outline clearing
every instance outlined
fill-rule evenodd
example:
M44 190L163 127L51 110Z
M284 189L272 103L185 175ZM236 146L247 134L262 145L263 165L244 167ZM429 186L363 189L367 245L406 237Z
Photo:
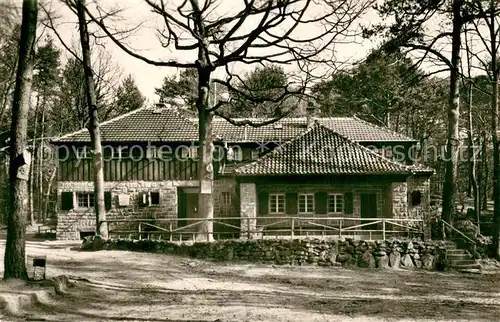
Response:
M500 321L500 275L476 275L396 270L383 270L279 266L242 263L223 263L197 260L169 255L114 251L82 252L77 250L78 244L56 241L28 241L27 255L48 255L47 278L64 274L81 279L63 295L56 295L52 288L36 285L22 285L4 281L0 283L0 321L34 320L57 321L302 321L448 321L471 320ZM1 262L3 258L5 241L0 241ZM17 317L5 313L9 311L17 313ZM0 270L3 275L3 261Z

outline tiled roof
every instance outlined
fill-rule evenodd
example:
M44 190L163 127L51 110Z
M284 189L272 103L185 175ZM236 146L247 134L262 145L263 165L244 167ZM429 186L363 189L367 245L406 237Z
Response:
M167 109L157 110L149 108L140 108L100 124L101 138L102 142L125 142L186 141L194 141L198 140L198 125L182 115L174 109ZM83 129L76 132L70 133L59 138L54 142L90 142L90 137L87 129Z
M150 108L141 108L108 121L101 123L101 136L103 142L172 141L198 141L198 119L189 119L176 110L169 108L165 108L160 111ZM215 116L213 127L215 136L231 143L274 141L281 142L286 142L306 131L307 127L307 121L305 117L299 118L285 118L275 123L260 127L244 126L236 126L221 118ZM320 124L353 141L360 142L414 142L414 140L385 128L378 126L355 117L328 117L316 119ZM90 142L90 137L86 128L58 138L55 142ZM261 122L267 120L261 118L252 121Z
M221 118L214 118L214 129L227 141L235 143L244 142L274 141L283 142L290 140L303 132L307 129L307 120L305 116L301 118L285 118L275 123L260 127L244 126L238 127ZM361 142L414 142L415 140L383 127L378 126L355 117L322 117L316 119L320 124L354 141ZM257 123L265 121L267 119L257 118L251 120ZM245 119L234 119L237 121Z
M344 137L317 122L313 127L297 137L253 162L243 165L232 170L234 174L242 176L299 175L327 175L406 174L411 174L411 167L403 165L385 158L351 140Z

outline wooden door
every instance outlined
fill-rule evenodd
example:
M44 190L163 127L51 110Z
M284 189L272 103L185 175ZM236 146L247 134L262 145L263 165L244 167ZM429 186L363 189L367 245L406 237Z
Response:
M377 195L375 194L361 194L361 218L377 218ZM367 226L363 226L364 229L376 229L376 225L369 225ZM365 221L361 223L366 223L369 221Z
M178 227L182 227L195 222L191 220L184 220L187 218L195 218L199 217L198 212L198 192L186 191L188 189L184 189L180 188L182 189L178 189Z

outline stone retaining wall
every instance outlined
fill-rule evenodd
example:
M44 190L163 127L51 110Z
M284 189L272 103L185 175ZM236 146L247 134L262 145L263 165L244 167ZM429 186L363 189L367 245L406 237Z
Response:
M210 243L189 243L180 244L168 242L148 240L111 240L105 241L92 237L86 238L82 246L82 250L123 250L173 254L208 259L232 261L234 260L266 263L299 265L310 264L324 266L362 267L373 268L395 268L437 270L442 270L447 266L444 246L440 242L406 241L383 241L369 242L349 239L343 240L300 239L290 240L234 240L218 241Z

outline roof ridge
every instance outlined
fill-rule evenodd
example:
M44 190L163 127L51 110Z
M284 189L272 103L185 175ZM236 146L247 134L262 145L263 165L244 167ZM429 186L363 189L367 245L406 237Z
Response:
M186 116L181 113L181 112L176 109L171 108L169 109L165 109L171 111L178 116L192 125L198 129L198 124L191 120ZM194 118L197 119L199 118Z
M342 138L352 145L353 145L375 156L380 159L393 164L399 167L403 167L407 172L409 168L409 166L404 165L397 162L389 159L381 155L362 145L355 141L351 140L351 139L332 130L325 126L321 125L324 128L328 130Z
M384 157L381 155L369 149L341 134L323 125L316 120L314 125L292 139L283 144L280 149L275 149L261 158L255 161L241 166L234 169L235 173L239 170L243 170L247 167L250 167L264 161L278 153L280 153L283 149L285 147L309 133L316 129L322 129L344 140L348 144L357 148L359 148L363 151L383 161L391 164L408 172L409 172L409 167Z
M128 116L136 113L143 110L150 109L146 106L144 106L117 116L111 119L105 121L101 123L99 123L99 127L101 127L110 123L121 119ZM80 133L86 131L88 131L88 128L82 128L78 130L64 135L53 141L55 142L59 142L63 139Z
M375 124L364 120L355 115L353 115L352 118L361 122L372 127L377 128L381 130L387 132L385 133L395 134L407 140L417 141L415 139L408 137L407 136L392 130L386 127Z
M246 167L249 167L264 161L271 157L271 156L281 152L285 147L290 145L293 142L299 139L309 133L314 129L319 126L323 126L316 120L315 121L315 125L307 129L293 138L287 141L278 148L276 148L271 151L260 158L254 161L241 166L234 169L235 172Z

